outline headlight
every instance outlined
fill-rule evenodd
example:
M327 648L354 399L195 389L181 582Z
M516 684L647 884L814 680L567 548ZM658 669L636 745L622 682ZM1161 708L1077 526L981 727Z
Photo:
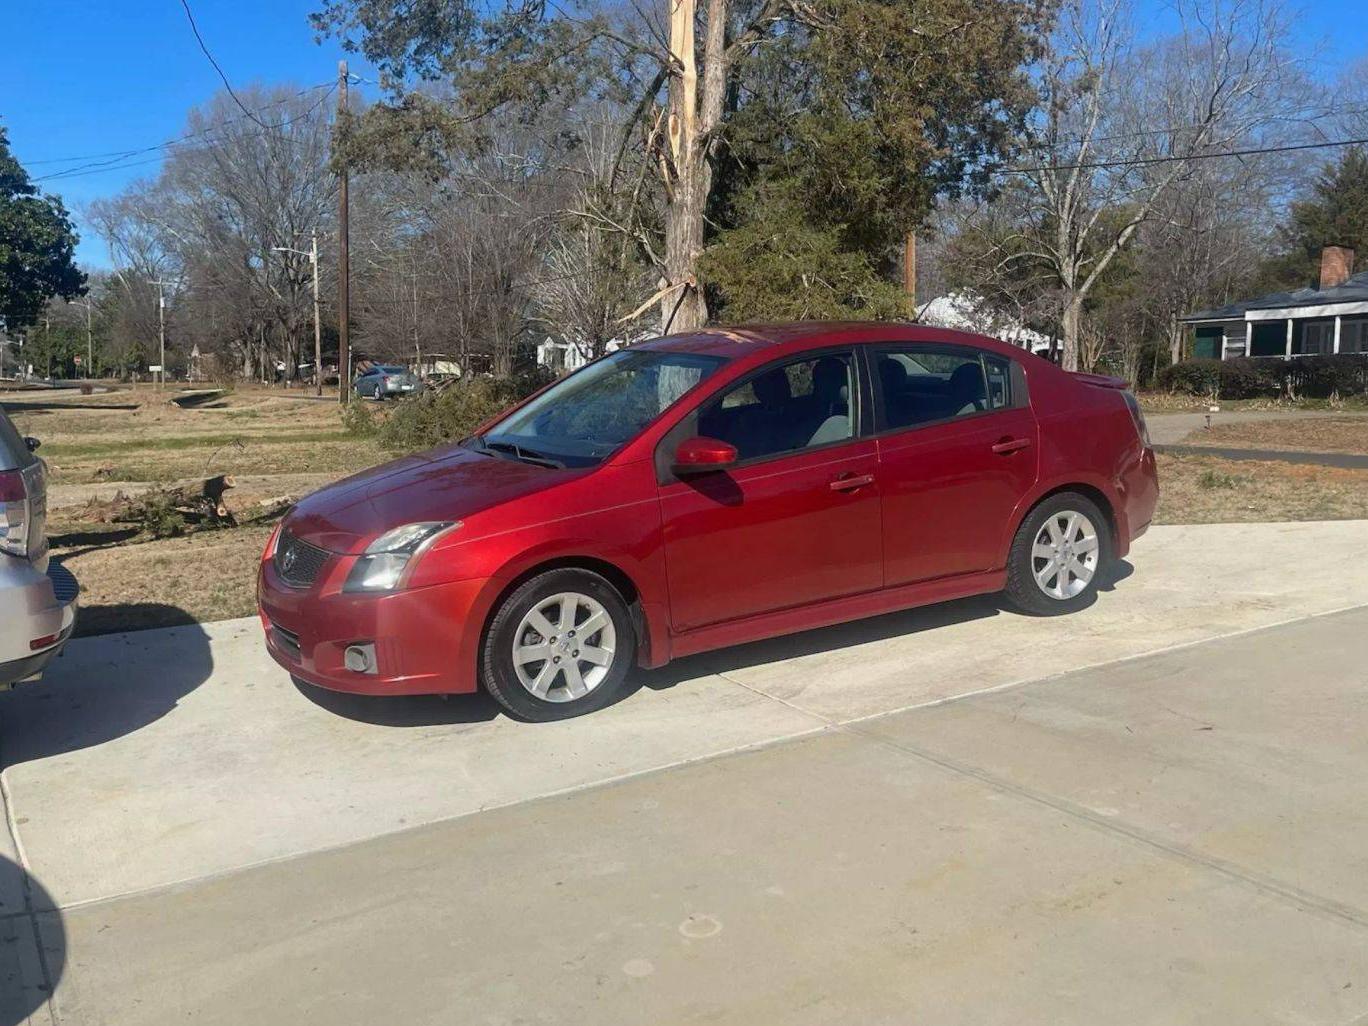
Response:
M402 526L385 533L374 541L356 561L343 588L343 592L391 591L398 587L410 562L441 533L460 526L458 522L421 522Z

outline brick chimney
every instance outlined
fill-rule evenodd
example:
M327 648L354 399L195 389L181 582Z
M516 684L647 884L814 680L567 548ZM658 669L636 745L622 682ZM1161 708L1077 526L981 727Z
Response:
M1343 284L1352 275L1355 252L1353 248L1337 245L1328 245L1322 248L1321 255L1319 289L1324 290Z

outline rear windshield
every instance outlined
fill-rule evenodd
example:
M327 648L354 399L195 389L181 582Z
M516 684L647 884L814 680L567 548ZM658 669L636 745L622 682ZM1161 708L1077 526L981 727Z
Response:
M21 436L5 412L0 409L0 469L10 470L26 466L34 460Z

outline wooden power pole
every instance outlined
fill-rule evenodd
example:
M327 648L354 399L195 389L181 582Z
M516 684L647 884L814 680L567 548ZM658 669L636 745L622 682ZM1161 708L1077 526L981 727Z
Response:
M916 268L916 231L908 231L905 237L903 268L904 274L904 289L909 299L909 303L915 311L916 301L917 273Z
M339 402L348 403L351 393L349 326L349 176L344 157L339 170L340 179L339 200L339 250L338 254L339 350L338 364L339 380ZM347 62L343 59L339 62L338 115L338 129L346 115L348 103L348 75Z

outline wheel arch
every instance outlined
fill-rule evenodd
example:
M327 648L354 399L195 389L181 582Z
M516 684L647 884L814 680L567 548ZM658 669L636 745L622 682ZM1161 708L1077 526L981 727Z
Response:
M615 563L600 557L575 554L545 559L521 569L506 579L489 604L481 626L479 651L482 651L491 623L508 596L525 582L543 573L564 569L576 569L594 573L603 578L619 592L631 615L637 648L637 664L643 666L655 665L652 661L651 627L641 595L641 590L632 576Z
M1110 497L1100 488L1095 485L1082 481L1073 481L1056 484L1036 496L1021 512L1015 521L1012 532L1012 538L1023 524L1040 504L1057 495L1067 493L1079 494L1093 502L1103 514L1107 522L1106 526L1111 540L1113 554L1118 554L1121 540L1121 534L1115 505Z

